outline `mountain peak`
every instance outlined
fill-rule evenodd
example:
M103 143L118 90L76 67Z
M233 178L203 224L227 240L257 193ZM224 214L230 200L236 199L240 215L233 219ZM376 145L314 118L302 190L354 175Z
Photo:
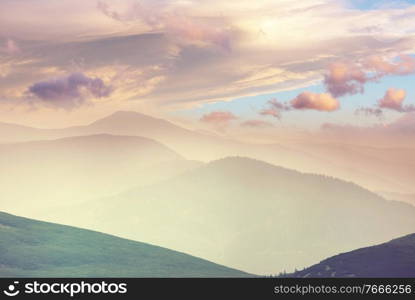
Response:
M115 128L120 126L123 127L127 126L128 127L147 128L152 129L157 128L176 127L176 126L165 120L147 115L138 112L132 111L117 111L110 115L93 122L90 126L104 126L109 129Z
M129 111L119 110L121 111L117 111L110 115L111 116L121 116L121 117L125 116L129 116L142 117L140 116L150 117L150 116L143 114L139 112L133 111Z
M114 120L130 120L134 119L139 120L161 120L148 115L143 114L135 111L117 111L101 119L102 120L109 120L107 119ZM96 121L99 122L100 120Z

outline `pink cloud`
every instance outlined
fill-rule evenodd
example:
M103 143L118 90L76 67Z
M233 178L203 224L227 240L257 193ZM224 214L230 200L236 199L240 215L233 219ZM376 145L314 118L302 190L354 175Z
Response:
M325 76L324 82L328 91L335 97L344 96L342 95L351 94L362 93L364 90L364 85L368 80L366 75L357 64L352 63L340 62L336 62L329 65L328 72Z
M232 37L232 34L226 23L214 21L208 19L198 18L186 15L181 11L177 10L173 11L166 6L163 2L149 2L135 3L126 12L118 12L110 7L105 1L98 1L97 8L106 16L120 22L133 22L139 20L143 22L154 31L162 31L171 37L188 42L200 44L206 44L215 45L229 51Z
M219 125L226 125L230 123L232 121L238 119L235 115L230 112L224 111L216 111L208 114L203 115L201 119L199 119L203 122Z
M275 118L279 119L281 118L281 114L280 111L274 108L267 108L260 111L260 115L267 116L271 116Z
M340 106L340 105L337 99L333 98L330 94L326 93L319 94L310 92L303 92L291 101L292 108L303 110L304 109L309 109L321 111L326 111L328 112L337 110Z
M378 102L379 107L398 111L401 111L403 107L402 106L404 100L406 96L406 94L405 90L401 89L399 89L389 88L385 94L383 98L381 98Z
M229 31L223 28L210 24L204 23L182 15L172 15L166 18L165 23L166 28L175 36L183 39L189 41L193 41L211 44L216 45L226 50L230 50L231 35Z
M402 55L398 56L398 60L394 62L387 61L383 57L379 56L372 56L367 59L365 63L365 66L367 69L376 73L378 77L382 77L388 75L407 75L415 73L415 58L407 55Z
M397 75L402 76L415 73L415 58L407 55L401 55L397 57L398 59L394 61L389 61L381 56L373 55L363 61L360 64L351 62L335 62L329 65L327 72L324 78L324 83L327 89L335 98L349 94L363 93L365 84L370 81L375 81L387 75Z
M266 103L270 106L260 111L260 115L267 116L271 116L275 118L280 119L281 117L281 112L291 110L291 108L289 104L280 102L276 99L274 98L270 100Z
M399 112L405 113L406 112L411 112L415 111L415 105L403 105L406 95L406 91L402 89L389 88L381 99L378 100L377 106L373 107L366 107L360 108L356 110L356 114L361 114L363 113L368 116L373 115L377 117L383 117L383 109L393 110Z

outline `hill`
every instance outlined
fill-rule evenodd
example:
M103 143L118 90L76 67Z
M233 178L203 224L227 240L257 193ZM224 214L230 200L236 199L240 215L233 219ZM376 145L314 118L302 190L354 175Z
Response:
M70 216L59 216L67 223L74 224L130 238L137 239L175 249L256 274L274 274L276 270L292 270L304 267L330 256L413 232L415 227L415 207L399 202L387 201L375 194L352 183L328 177L302 173L246 158L228 158L215 161L162 182L103 199L77 210L77 221Z
M133 136L117 136L105 134L86 136L72 137L60 139L9 144L0 145L0 163L2 172L0 173L2 208L8 211L32 217L38 217L37 212L46 212L57 205L76 204L86 199L100 197L118 193L137 185L146 185L178 174L183 171L198 165L199 163L186 160L170 149L158 142L145 138Z
M159 247L87 230L27 219L0 212L0 277L7 277L246 277L248 274L182 253Z
M18 141L28 141L50 139L57 139L66 137L105 134L129 136L137 136L151 139L169 146L175 151L179 153L183 153L189 158L198 160L205 159L213 159L225 155L231 146L236 146L231 142L211 135L198 133L194 131L189 130L165 120L145 115L137 112L129 111L118 111L110 115L83 126L76 126L59 129L40 129L10 124L0 124L0 132L6 132L9 134L0 135L0 143L6 143Z
M340 254L322 261L319 263L303 270L287 275L286 277L367 277L376 278L415 278L415 234L409 235L395 239L389 242L374 246L363 248L346 253Z

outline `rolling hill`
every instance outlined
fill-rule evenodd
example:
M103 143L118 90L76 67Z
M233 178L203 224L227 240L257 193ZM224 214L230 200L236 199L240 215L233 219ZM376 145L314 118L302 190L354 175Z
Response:
M178 252L155 246L82 229L37 221L0 212L0 277L244 277L251 276L246 273Z
M86 136L72 137L60 139L9 144L0 145L0 161L1 169L0 173L2 208L8 211L32 217L39 217L39 213L46 213L55 206L72 205L86 199L105 196L118 193L137 185L146 185L178 174L184 171L199 165L198 162L188 161L165 146L150 139L132 136L117 136L105 134Z
M349 252L340 254L322 261L319 263L303 270L285 276L288 277L351 277L390 278L415 278L415 234L409 235L395 239L389 242L374 246L363 248Z
M388 240L397 236L412 233L415 228L415 207L404 203L388 201L373 193L352 183L328 177L302 173L250 159L234 157L215 161L162 182L96 201L79 208L75 220L70 214L57 216L68 224L73 224L134 239L148 242L188 253L256 274L274 274L276 270L292 270L310 265L332 255Z

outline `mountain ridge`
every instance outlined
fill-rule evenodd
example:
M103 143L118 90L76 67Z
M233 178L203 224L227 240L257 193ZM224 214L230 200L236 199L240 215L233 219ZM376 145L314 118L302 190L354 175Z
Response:
M210 163L155 184L130 190L112 197L99 200L100 208L96 211L94 225L89 223L86 227L135 239L140 236L143 240L196 255L256 274L272 274L276 269L287 270L310 265L316 261L343 251L347 251L409 233L415 228L415 206L387 200L353 183L326 176L302 173L247 158L227 158ZM91 217L87 214L82 217L86 225ZM384 223L391 224L384 229ZM270 267L274 261L274 271Z
M348 252L339 254L324 260L310 267L292 274L283 275L283 277L344 277L395 278L413 278L415 275L415 233L393 239L388 242L373 246L361 248Z

